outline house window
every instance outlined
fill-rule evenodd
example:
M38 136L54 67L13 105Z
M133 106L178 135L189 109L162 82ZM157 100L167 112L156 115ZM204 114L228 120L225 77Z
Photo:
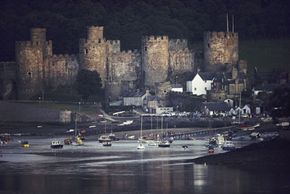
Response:
M207 87L205 87L205 90L207 90Z
M84 49L84 54L87 54L88 52L88 50L86 49Z
M194 88L194 91L196 91L196 88Z
M144 50L147 51L147 47L145 47Z

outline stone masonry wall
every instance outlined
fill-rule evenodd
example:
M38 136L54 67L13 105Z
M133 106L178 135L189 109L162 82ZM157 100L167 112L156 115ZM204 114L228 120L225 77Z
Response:
M169 44L169 59L171 74L170 76L173 76L187 72L193 72L194 70L194 52L191 50L189 50L187 40L181 39L170 39Z
M44 68L46 61L45 57L52 55L52 41L46 41L45 29L40 28L36 28L31 30L31 41L24 41L16 42L16 62L18 65L18 84L19 92L18 90L19 98L24 99L28 99L32 97L42 90L43 86L43 80L45 72Z
M71 85L74 83L79 70L79 65L77 59L75 55L53 55L53 56L49 58L49 65L46 66L46 71L47 73L45 79L46 84L54 88L55 88L61 85Z
M143 73L146 75L144 76L145 82L145 86L153 87L155 83L158 83L166 81L168 76L169 66L169 41L167 36L147 36L142 39L142 46L141 50L142 56Z
M206 32L204 36L204 57L206 68L206 69L211 70L216 69L219 65L228 64L235 64L237 63L239 58L238 53L238 35L237 33L229 32Z

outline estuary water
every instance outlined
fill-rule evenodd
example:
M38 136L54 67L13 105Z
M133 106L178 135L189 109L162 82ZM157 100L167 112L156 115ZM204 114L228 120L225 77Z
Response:
M146 194L161 193L168 194L191 193L229 193L233 194L250 193L284 193L290 191L289 184L289 177L284 177L268 172L251 172L228 168L223 166L199 165L187 161L208 154L205 145L208 141L207 138L187 141L174 141L169 148L160 148L153 146L146 146L144 150L137 150L138 141L121 141L113 142L112 147L104 147L95 140L86 141L84 146L77 146L69 145L60 150L51 150L50 143L54 138L33 138L25 137L30 142L31 147L27 149L21 147L19 141L22 139L17 139L5 146L1 146L0 167L0 194L94 194L101 193L105 194L118 193L131 194L135 193ZM242 146L250 142L236 142L237 145ZM188 149L183 149L181 145L188 145ZM216 149L216 153L224 152L220 149Z

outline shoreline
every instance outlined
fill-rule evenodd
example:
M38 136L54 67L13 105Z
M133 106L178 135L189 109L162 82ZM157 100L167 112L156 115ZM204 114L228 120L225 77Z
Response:
M284 138L278 137L278 138L264 142L256 143L228 152L220 154L210 155L205 156L191 160L188 160L188 162L192 162L196 164L217 165L225 166L232 168L236 168L248 171L263 171L267 172L288 173L290 172L290 141Z

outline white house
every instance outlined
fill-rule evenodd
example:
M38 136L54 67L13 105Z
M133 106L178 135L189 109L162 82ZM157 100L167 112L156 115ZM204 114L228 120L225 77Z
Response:
M212 85L214 77L214 74L209 72L198 72L193 79L194 80L188 81L187 82L187 92L189 92L195 95L206 95L207 93L207 91L211 90Z
M250 115L251 114L251 110L249 105L245 105L242 109L242 114L246 115Z

